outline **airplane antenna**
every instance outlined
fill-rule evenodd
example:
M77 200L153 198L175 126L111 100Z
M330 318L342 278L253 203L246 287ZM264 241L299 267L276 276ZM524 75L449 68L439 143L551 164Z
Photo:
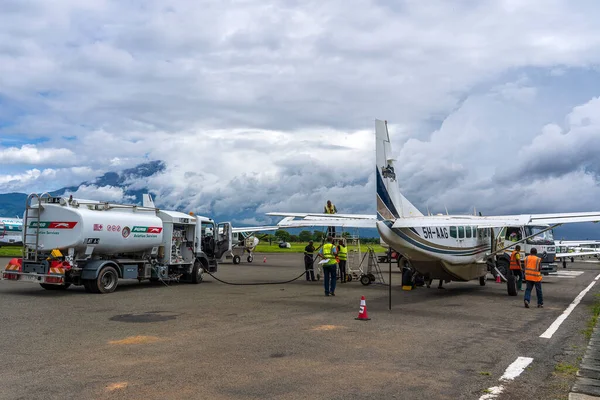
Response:
M426 206L427 208L427 212L428 216L431 216L430 210L429 210L428 206Z
M444 205L446 212L447 215L449 215L446 205Z

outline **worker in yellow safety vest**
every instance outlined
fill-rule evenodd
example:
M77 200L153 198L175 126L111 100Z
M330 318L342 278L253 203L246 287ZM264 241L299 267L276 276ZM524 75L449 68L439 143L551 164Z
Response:
M318 254L318 257L325 259L321 263L323 268L324 280L325 296L335 296L336 281L337 259L337 249L334 245L332 236L328 236L327 241L323 246L321 250Z
M517 288L520 292L522 289L523 273L520 260L520 248L518 244L513 251L510 256L510 266L509 264L510 271L517 279Z
M346 267L348 250L344 239L340 239L342 240L339 240L338 251L339 264L340 278L340 283L345 283L346 281Z
M336 214L337 210L334 204L329 200L327 200L327 202L324 208L324 213L327 214ZM335 227L336 226L329 226L328 229L328 236L330 236L334 237L336 232Z
M531 299L531 293L534 285L536 289L537 305L538 308L543 308L542 282L541 263L541 259L537 255L537 249L532 247L530 255L526 256L524 260L526 287L524 298L524 304L526 308L529 308L529 304Z

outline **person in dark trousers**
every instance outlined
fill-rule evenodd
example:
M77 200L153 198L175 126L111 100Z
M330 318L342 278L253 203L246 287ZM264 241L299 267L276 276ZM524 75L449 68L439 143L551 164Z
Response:
M333 245L333 238L330 236L328 236L327 241L323 246L321 250L318 254L318 257L323 258L327 260L327 262L323 264L325 296L335 296L336 281L337 263L337 251L336 246Z
M304 260L306 275L306 281L316 281L314 273L313 262L313 256L315 249L313 245L313 241L311 240L304 250Z
M347 250L346 244L344 239L340 239L339 242L338 248L337 248L339 260L340 282L341 283L345 283L346 281L346 273L347 253L348 255Z
M520 259L520 251L521 249L519 245L517 245L514 250L511 254L510 259L510 263L509 267L510 271L517 279L517 290L521 291L522 289L523 274Z
M532 248L529 255L524 258L524 264L526 287L524 298L524 304L525 308L529 308L529 304L531 300L531 293L534 286L536 288L537 308L543 308L542 280L541 265L541 259L537 255L537 248Z

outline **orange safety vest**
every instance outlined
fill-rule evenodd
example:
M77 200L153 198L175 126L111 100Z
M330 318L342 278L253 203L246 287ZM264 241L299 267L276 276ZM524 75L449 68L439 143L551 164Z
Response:
M533 282L542 282L542 275L540 269L541 259L536 256L528 255L530 256L525 257L524 261L525 267L525 280Z
M510 270L521 270L520 262L519 261L516 256L520 253L516 250L512 252L510 258Z

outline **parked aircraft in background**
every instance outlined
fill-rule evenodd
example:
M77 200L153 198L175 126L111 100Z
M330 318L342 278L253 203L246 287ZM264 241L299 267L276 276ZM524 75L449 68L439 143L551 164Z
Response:
M22 219L18 218L0 217L0 246L5 245L22 245L22 225L23 223Z

